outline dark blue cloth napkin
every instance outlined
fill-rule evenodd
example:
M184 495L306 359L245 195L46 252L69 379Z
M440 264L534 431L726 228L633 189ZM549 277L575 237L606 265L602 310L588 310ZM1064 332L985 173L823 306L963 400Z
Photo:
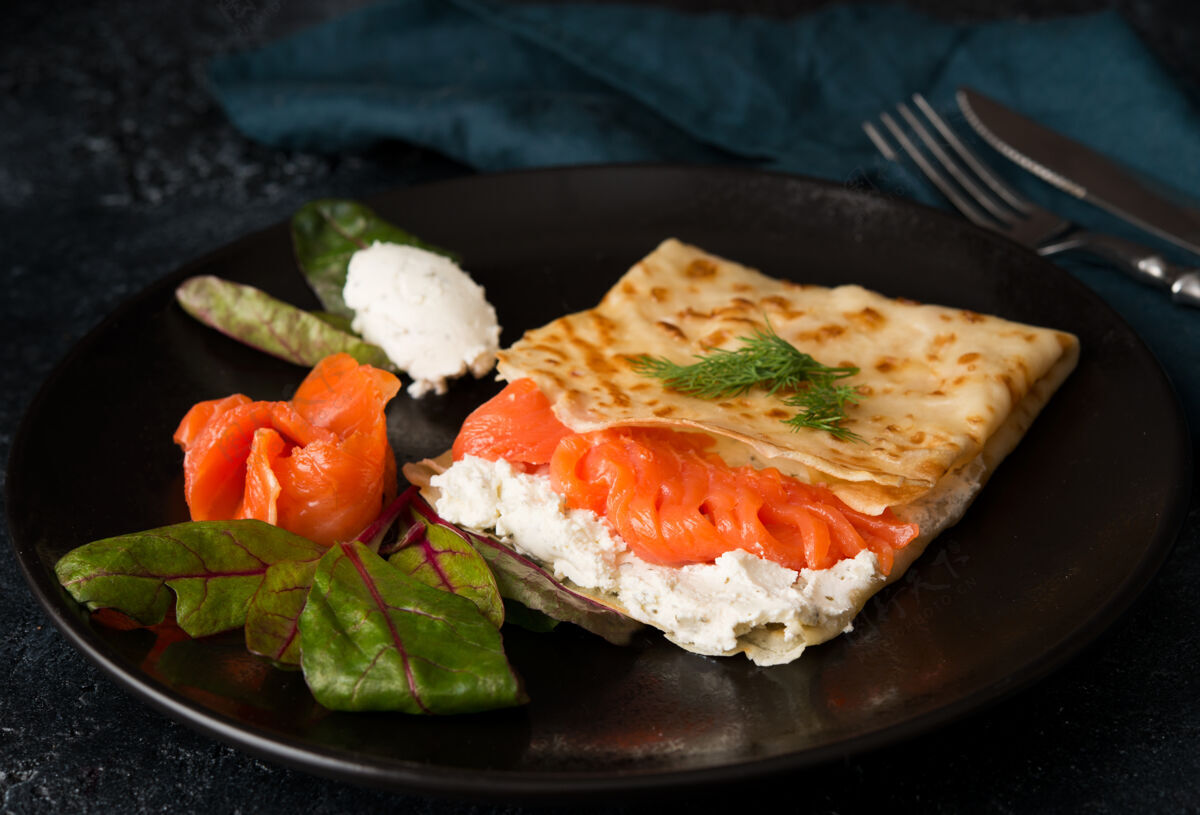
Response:
M318 26L257 50L218 58L209 68L213 91L236 126L254 139L273 146L331 151L353 150L390 138L430 147L480 170L603 162L653 161L738 163L845 181L945 206L916 172L880 159L859 124L919 90L954 123L966 127L952 100L955 87L969 85L1172 186L1200 197L1200 111L1114 12L1033 22L947 23L894 6L836 5L789 20L715 13L691 14L644 6L601 4L518 5L484 0L391 0ZM1194 428L1200 430L1200 310L1173 306L1162 292L1140 285L1103 264L1065 257L1058 261L1107 299L1148 341L1180 391ZM1005 172L1031 198L1090 227L1148 241L1144 234L1021 173ZM1174 259L1200 266L1200 257L1168 247Z

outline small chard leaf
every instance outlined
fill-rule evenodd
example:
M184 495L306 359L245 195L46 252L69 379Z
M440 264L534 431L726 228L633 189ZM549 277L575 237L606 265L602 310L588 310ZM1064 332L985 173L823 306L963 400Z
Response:
M350 711L387 710L423 714L472 712L521 704L528 700L504 654L500 634L469 599L433 588L404 574L359 542L334 544L318 564L308 600L299 622L304 676L317 702L330 709Z
M377 242L411 245L457 259L452 253L427 243L382 219L368 207L353 200L323 199L310 202L295 212L291 222L293 246L298 265L327 312L353 318L353 311L344 302L342 292L345 285L348 264L353 253Z
M537 564L490 536L459 528L442 518L422 499L414 499L413 506L430 524L453 529L466 536L491 568L502 596L517 601L533 610L541 612L556 620L573 623L617 645L625 645L642 624L611 607L565 586Z
M262 584L250 600L246 617L246 647L251 652L265 657L281 665L299 667L300 661L299 617L304 607L312 582L317 560L305 561L286 561L274 564L267 569Z
M426 527L424 535L390 556L388 562L408 575L434 588L461 595L472 601L492 624L498 628L504 623L504 606L496 580L486 562L465 536L455 529L414 520Z
M176 594L176 622L189 636L200 637L240 627L246 623L247 608L272 565L287 561L317 561L325 551L324 547L274 526L255 520L189 522L93 542L70 551L54 567L59 581L75 599L93 609L114 608L149 626L161 622L171 607L171 593Z
M336 329L349 334L355 334L350 317L325 311L312 311L311 314Z
M176 298L185 311L201 322L245 344L298 365L311 367L330 354L345 352L361 363L391 370L396 368L381 348L366 342L356 335L339 330L324 319L275 298L258 289L212 276L195 276L183 282L176 291Z

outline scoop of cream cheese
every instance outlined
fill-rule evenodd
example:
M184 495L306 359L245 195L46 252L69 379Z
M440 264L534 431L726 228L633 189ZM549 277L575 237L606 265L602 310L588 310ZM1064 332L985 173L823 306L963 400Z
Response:
M470 372L479 378L493 367L499 344L500 327L494 309L486 299L484 289L472 280L455 262L441 255L411 246L378 242L354 253L350 260L342 298L355 313L352 326L365 340L381 347L391 360L414 379L407 392L415 398L430 392L445 393L448 380Z
M712 562L675 567L646 562L633 553L593 511L568 509L545 475L516 472L508 462L465 456L430 482L439 492L435 511L449 521L481 531L491 531L521 552L547 566L557 578L614 595L633 618L662 629L668 638L695 651L715 655L735 652L739 637L763 626L783 626L788 642L804 643L804 628L830 629L830 634L846 630L863 598L883 581L874 554L866 550L825 570L793 570L741 550L730 550ZM749 654L757 664L775 664Z

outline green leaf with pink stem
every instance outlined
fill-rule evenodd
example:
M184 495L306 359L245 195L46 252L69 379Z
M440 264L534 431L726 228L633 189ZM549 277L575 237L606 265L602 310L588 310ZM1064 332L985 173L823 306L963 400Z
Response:
M268 570L265 580L250 602L246 623L246 645L251 652L264 656L281 665L299 667L301 663L299 631L299 619L308 596L316 566L316 559L309 561L287 562L276 564ZM392 501L375 520L362 531L356 540L375 550L382 536L408 506L413 493L410 489Z
M176 299L184 310L199 321L247 345L298 365L311 367L330 354L345 352L359 362L394 371L395 367L382 349L367 342L357 335L340 330L326 319L277 299L256 288L207 275L188 278L176 289Z
M299 627L304 676L316 700L329 709L351 711L386 710L420 714L465 713L521 704L528 700L504 654L500 633L468 598L431 587L401 572L360 542L334 544L319 562Z
M115 608L148 626L162 621L175 600L177 624L190 636L200 637L240 627L246 623L247 609L272 566L289 561L317 562L326 549L300 536L256 520L190 522L101 540L76 548L59 560L54 569L60 582L75 599L92 609Z
M305 561L287 561L275 564L268 569L262 583L250 601L246 617L246 647L251 652L265 657L282 666L300 667L301 661L298 622L309 592L318 559Z
M503 624L505 615L503 603L496 580L486 562L463 534L453 528L427 523L416 517L412 522L425 525L425 532L418 540L400 549L388 558L388 562L408 575L432 587L464 596L474 602L487 619L498 628Z

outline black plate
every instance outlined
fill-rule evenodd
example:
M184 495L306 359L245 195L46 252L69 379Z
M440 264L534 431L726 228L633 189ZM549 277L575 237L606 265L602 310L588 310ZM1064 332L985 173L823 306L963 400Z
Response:
M18 558L40 603L71 641L123 686L182 722L253 753L311 771L374 785L438 792L539 796L716 782L806 765L903 739L971 711L1042 676L1095 637L1133 600L1162 562L1182 522L1191 474L1185 425L1172 389L1140 340L1105 304L1066 274L1027 251L942 213L796 177L718 169L620 167L555 170L471 178L394 192L374 201L383 215L463 255L466 268L485 286L504 324L504 343L565 312L592 306L625 268L670 235L777 275L822 284L857 282L890 295L956 306L1072 331L1082 339L1082 363L958 525L941 536L902 581L873 599L850 633L785 666L760 670L743 659L703 659L647 634L629 648L615 648L570 626L549 635L506 632L506 646L534 701L523 709L443 719L328 713L312 703L300 675L271 669L245 653L236 635L168 644L144 630L124 632L97 625L58 587L51 568L61 553L90 540L186 519L179 455L169 437L191 403L239 391L259 399L287 399L305 371L244 348L191 320L172 303L172 288L187 274L210 273L257 285L297 304L316 305L295 268L284 225L248 237L159 282L120 308L73 351L38 394L13 444L8 481L10 522ZM458 383L447 397L395 401L389 412L390 435L401 461L437 453L448 447L463 416L499 386L487 381Z

